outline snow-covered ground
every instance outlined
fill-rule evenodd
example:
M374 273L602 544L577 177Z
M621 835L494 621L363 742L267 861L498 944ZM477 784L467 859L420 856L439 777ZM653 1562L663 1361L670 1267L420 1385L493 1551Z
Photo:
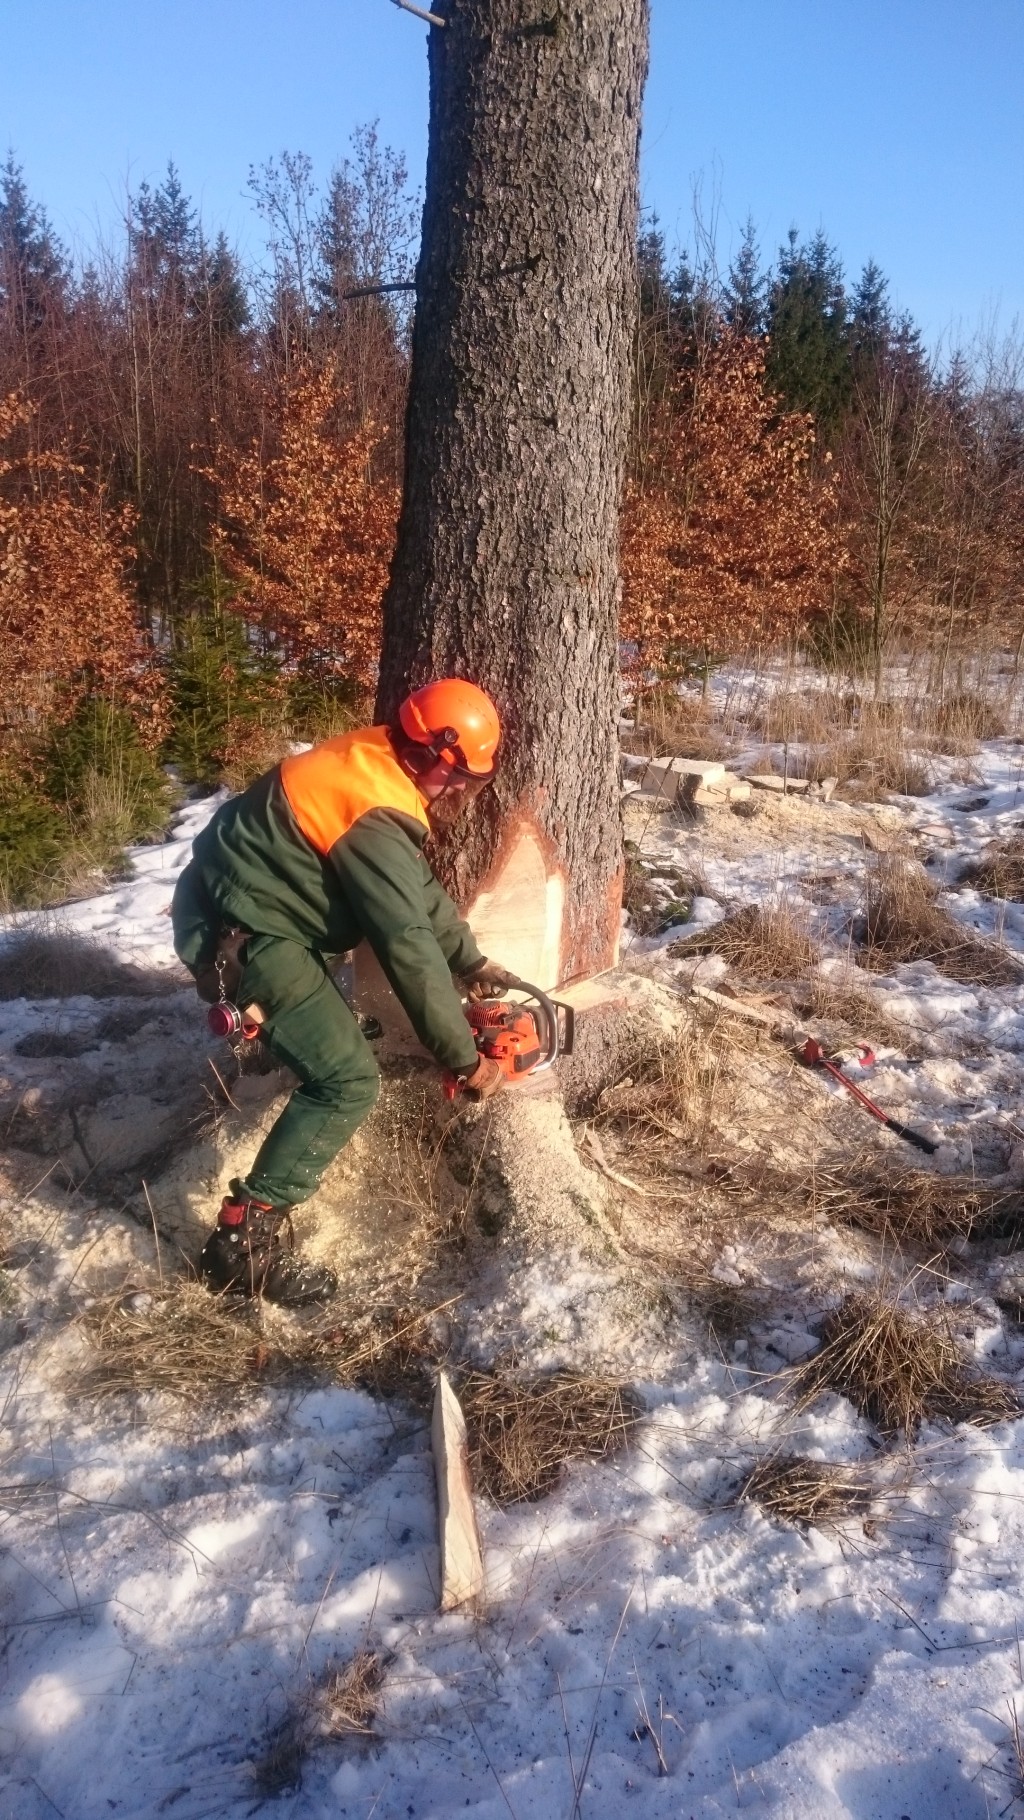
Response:
M764 1390L745 1353L680 1346L661 1381L639 1386L648 1412L627 1450L601 1466L574 1466L558 1491L535 1504L481 1513L490 1596L484 1617L436 1614L436 1519L428 1432L415 1413L348 1390L253 1391L220 1416L79 1400L68 1386L82 1342L35 1312L1 1358L4 1406L0 1815L6 1820L265 1815L570 1820L763 1814L769 1820L977 1820L1014 1810L1013 1712L1024 1718L1024 1425L924 1431L907 1456L886 1454L847 1402L832 1397L798 1418ZM880 1062L871 1091L944 1144L937 1165L952 1170L997 1153L1008 1180L1020 1173L1024 989L957 987L923 964L875 982L884 1000L922 1030L922 1060ZM863 809L832 805L830 831L768 839L752 822L734 846L652 816L643 851L678 867L700 863L709 888L697 921L779 889L808 905L837 944L864 875ZM943 902L965 922L1024 954L1023 913L956 889L957 867L993 837L1024 826L1024 747L996 740L971 761L978 784L946 781L930 796L885 809L881 822L947 886ZM251 1772L288 1703L364 1641L389 1655L377 1738L364 1744L320 1744L307 1758L301 1789L264 1797ZM755 1458L785 1436L785 1446L822 1460L859 1463L881 1493L874 1523L851 1520L839 1532L791 1529L723 1501ZM132 960L170 964L169 893L211 802L189 807L166 845L138 851L130 881L60 916ZM1009 1376L1024 1375L1024 1348L966 1264L948 1299L977 1302L975 1345ZM671 981L687 967L656 939L630 944ZM6 1037L50 1015L45 1006L3 1006ZM76 1213L79 1249L113 1216L99 1203ZM47 1240L59 1268L62 1219L58 1202ZM19 1314L18 1273L6 1279L7 1312Z

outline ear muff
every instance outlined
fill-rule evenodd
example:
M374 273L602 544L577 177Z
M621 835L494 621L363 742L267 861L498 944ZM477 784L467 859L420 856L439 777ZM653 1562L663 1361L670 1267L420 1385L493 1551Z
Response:
M399 708L399 723L407 738L433 754L437 760L449 765L455 773L484 783L493 776L501 728L496 708L484 691L462 678L445 678L426 685L406 698Z

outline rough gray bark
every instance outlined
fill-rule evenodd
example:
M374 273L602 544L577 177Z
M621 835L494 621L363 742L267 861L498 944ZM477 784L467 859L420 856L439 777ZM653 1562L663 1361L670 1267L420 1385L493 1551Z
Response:
M561 974L565 979L607 965L613 956L621 892L621 850L616 766L618 515L629 407L629 349L634 318L638 137L648 38L648 0L436 0L448 23L430 30L430 135L407 427L405 491L385 616L379 711L388 717L405 687L442 673L463 673L492 691L506 727L499 781L463 815L440 860L448 882L464 904L494 875L513 838L528 824L566 885Z

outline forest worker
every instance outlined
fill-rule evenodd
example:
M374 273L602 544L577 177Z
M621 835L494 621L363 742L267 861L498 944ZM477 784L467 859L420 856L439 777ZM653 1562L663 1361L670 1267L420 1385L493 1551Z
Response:
M298 1074L299 1084L266 1137L244 1179L234 1178L200 1258L200 1274L210 1289L297 1306L329 1299L337 1285L332 1271L293 1254L289 1209L315 1192L326 1168L369 1112L378 1094L379 1069L355 1018L334 983L326 960L367 939L420 1038L440 1064L485 1098L497 1091L504 1079L497 1063L478 1054L455 981L474 997L490 996L512 982L512 976L486 959L420 850L431 828L428 812L440 799L492 779L501 728L494 704L480 688L457 677L430 682L404 699L395 725L354 730L289 758L221 807L193 844L193 857L178 881L172 905L175 948L206 999L228 999L255 1017L270 1054Z

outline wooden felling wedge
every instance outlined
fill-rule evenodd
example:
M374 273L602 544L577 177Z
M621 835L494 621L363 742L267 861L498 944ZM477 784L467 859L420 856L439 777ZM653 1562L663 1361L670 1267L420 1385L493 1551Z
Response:
M481 1601L484 1589L484 1568L469 1471L466 1425L461 1406L443 1369L438 1375L433 1410L431 1435L438 1495L441 1583L440 1610L449 1611L470 1601Z

